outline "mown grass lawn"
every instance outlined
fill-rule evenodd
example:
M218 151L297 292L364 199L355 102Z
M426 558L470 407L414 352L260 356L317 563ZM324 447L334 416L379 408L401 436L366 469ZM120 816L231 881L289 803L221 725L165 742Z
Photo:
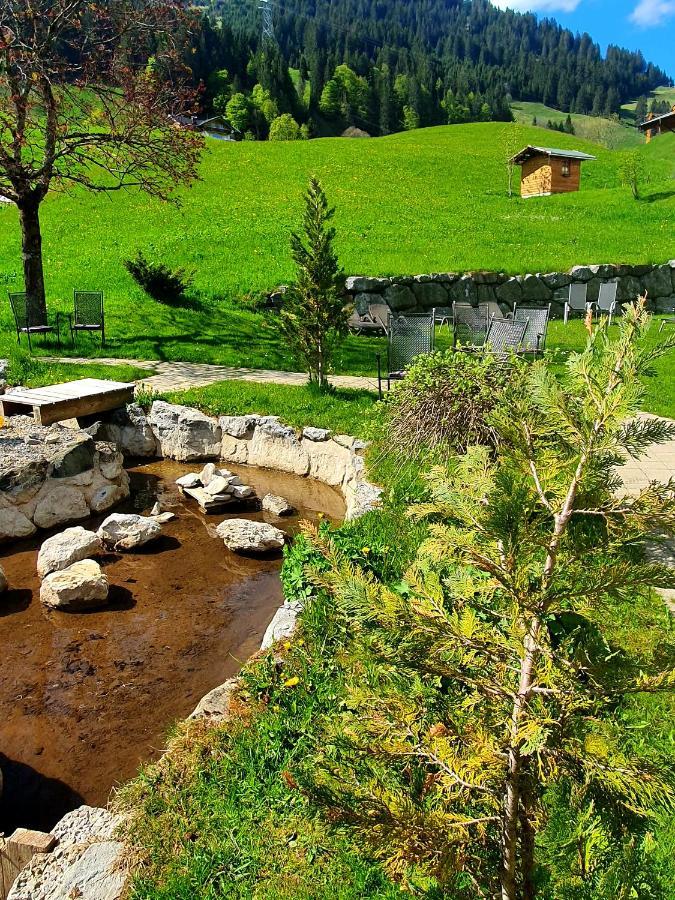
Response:
M269 318L251 312L236 300L250 291L267 290L292 278L288 232L300 223L302 192L311 173L319 174L336 209L337 247L346 273L388 274L481 269L521 272L565 269L574 264L608 262L662 262L675 256L674 135L666 135L642 149L651 178L643 201L635 202L619 180L620 155L574 136L555 134L555 144L591 151L598 159L585 165L580 193L525 200L506 197L505 127L498 123L431 128L369 141L329 139L292 143L209 142L201 167L203 180L180 193L183 203L179 209L134 192L103 196L77 192L49 197L43 208L44 255L50 311L71 309L73 288L102 288L106 293L108 345L103 349L96 337L81 337L76 353L97 356L185 360L290 369L293 365ZM174 309L152 301L134 284L122 263L139 249L157 261L194 271L194 286L189 306ZM0 209L0 284L4 290L21 289L20 249L16 209ZM338 360L338 371L370 371L373 359L364 360L359 340L347 341ZM7 300L0 298L0 356L15 342ZM551 133L543 129L510 125L518 143L551 143Z

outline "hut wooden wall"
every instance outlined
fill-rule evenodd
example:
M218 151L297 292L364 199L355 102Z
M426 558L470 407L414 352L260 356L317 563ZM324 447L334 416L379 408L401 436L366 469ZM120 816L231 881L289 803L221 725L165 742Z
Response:
M562 169L564 160L553 157L535 157L525 161L522 166L521 175L521 196L525 197L556 193L570 192L579 190L581 165L579 161L569 160L569 176L563 176Z

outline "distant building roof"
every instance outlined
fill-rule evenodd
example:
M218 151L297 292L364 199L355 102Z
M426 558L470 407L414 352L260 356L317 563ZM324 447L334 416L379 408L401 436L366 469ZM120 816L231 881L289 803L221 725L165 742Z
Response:
M675 106L667 112L657 115L650 114L652 118L648 118L642 122L638 123L636 127L643 130L647 130L655 124L663 120L672 118L675 122Z
M511 158L511 163L520 164L533 156L543 155L551 157L564 158L579 160L593 160L597 157L578 151L534 146L530 144Z

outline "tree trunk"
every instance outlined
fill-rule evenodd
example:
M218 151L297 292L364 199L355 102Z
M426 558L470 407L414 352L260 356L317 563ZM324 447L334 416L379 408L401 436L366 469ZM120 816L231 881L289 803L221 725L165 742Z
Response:
M525 776L521 789L520 829L521 849L521 879L523 900L534 900L536 892L534 879L535 843L535 829L533 823L533 806L529 778Z
M19 204L19 211L22 236L22 252L25 292L35 301L46 316L46 303L44 279L42 256L42 245L39 215L39 202L34 197L30 197Z

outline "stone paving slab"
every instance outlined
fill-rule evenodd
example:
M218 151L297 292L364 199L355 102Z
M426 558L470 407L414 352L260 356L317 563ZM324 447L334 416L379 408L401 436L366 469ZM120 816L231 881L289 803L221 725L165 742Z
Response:
M45 357L49 361L64 363L82 364L95 362L102 365L115 366L126 365L148 370L154 373L138 381L145 389L160 393L172 391L181 391L229 380L239 380L257 383L269 383L301 386L307 383L307 375L303 373L193 363L104 358L92 359L71 357L67 358L57 358ZM378 387L377 378L343 375L330 376L330 382L334 387L362 390L377 391Z

